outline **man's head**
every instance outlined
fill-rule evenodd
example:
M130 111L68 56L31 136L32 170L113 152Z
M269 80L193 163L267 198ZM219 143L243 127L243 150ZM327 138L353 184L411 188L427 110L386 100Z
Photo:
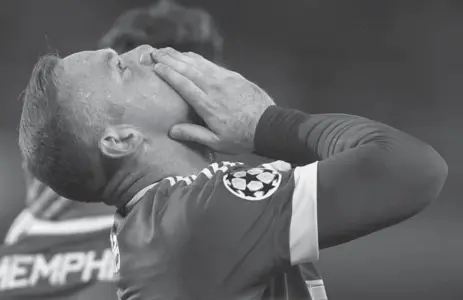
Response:
M47 184L63 196L80 201L101 201L98 197L116 171L129 159L131 167L154 165L164 172L170 168L175 168L177 159L192 149L169 138L167 134L173 125L185 122L193 122L194 114L176 92L156 75L151 68L140 64L140 58L143 53L150 52L152 48L148 46L142 46L122 55L118 55L114 50L108 49L80 52L61 59L56 56L46 56L41 58L33 70L29 84L24 94L24 102L20 125L19 145L29 169L38 179Z
M130 10L119 17L113 26L103 37L99 42L99 48L110 48L114 49L120 53L125 53L140 45L147 44L157 48L171 47L179 51L185 52L189 51L197 53L212 61L221 63L222 55L223 40L211 15L202 9L185 7L172 1L166 1L162 0L157 3L148 7L139 8Z

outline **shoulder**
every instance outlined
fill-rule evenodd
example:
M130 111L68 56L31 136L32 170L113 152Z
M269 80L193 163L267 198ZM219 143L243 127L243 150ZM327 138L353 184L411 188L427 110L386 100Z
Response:
M148 222L156 215L158 219L163 218L172 218L180 216L178 211L182 211L193 219L205 213L215 213L224 212L230 209L241 212L249 209L251 204L253 209L262 209L268 202L278 198L290 199L293 195L295 183L294 177L295 173L293 168L287 163L280 161L253 166L251 166L238 162L223 162L211 164L196 174L188 176L176 176L168 177L144 189L130 202L126 214L121 214L117 219L125 222L133 218L139 220L144 218Z

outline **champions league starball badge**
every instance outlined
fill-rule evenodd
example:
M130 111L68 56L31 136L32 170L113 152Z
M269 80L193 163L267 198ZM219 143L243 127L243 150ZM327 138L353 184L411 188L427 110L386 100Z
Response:
M253 169L238 171L224 175L223 180L224 185L231 193L240 198L251 201L257 201L265 199L274 194L280 185L282 176L279 172L266 168L259 167Z

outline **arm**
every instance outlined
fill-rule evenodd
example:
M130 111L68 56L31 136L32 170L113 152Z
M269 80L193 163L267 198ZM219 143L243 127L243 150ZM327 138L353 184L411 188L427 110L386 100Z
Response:
M205 121L206 127L195 124L179 124L172 127L169 135L174 139L199 143L220 152L242 154L253 150L260 155L292 162L309 162L320 160L314 167L319 169L301 168L295 170L310 173L310 178L306 178L307 184L312 184L312 176L317 177L316 194L318 203L319 241L322 248L346 242L397 223L417 213L438 196L447 175L447 166L443 159L430 147L408 135L383 124L355 116L326 114L309 115L293 110L287 110L274 106L273 100L260 88L240 75L220 67L195 54L182 54L172 49L154 50L140 60L155 63L154 71L175 89L194 109L197 114Z
M418 213L439 195L447 175L447 166L444 160L433 148L406 134L384 124L356 116L339 114L317 114L311 115L296 111L271 106L262 115L257 126L255 140L256 153L263 156L284 160L295 163L307 163L319 160L317 178L318 221L320 247L324 248L347 242L402 221Z

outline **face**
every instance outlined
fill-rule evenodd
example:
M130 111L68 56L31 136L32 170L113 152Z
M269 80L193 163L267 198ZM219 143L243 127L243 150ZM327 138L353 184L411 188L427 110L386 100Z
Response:
M155 133L166 134L173 125L184 122L189 122L192 112L184 100L169 86L154 73L151 66L140 65L141 54L152 51L152 47L145 45L119 56L114 50L108 49L75 53L63 59L60 64L62 74L58 74L65 91L70 94L67 101L74 101L74 104L99 101L116 103L124 108L124 113L120 122L130 124L138 128L148 135Z

